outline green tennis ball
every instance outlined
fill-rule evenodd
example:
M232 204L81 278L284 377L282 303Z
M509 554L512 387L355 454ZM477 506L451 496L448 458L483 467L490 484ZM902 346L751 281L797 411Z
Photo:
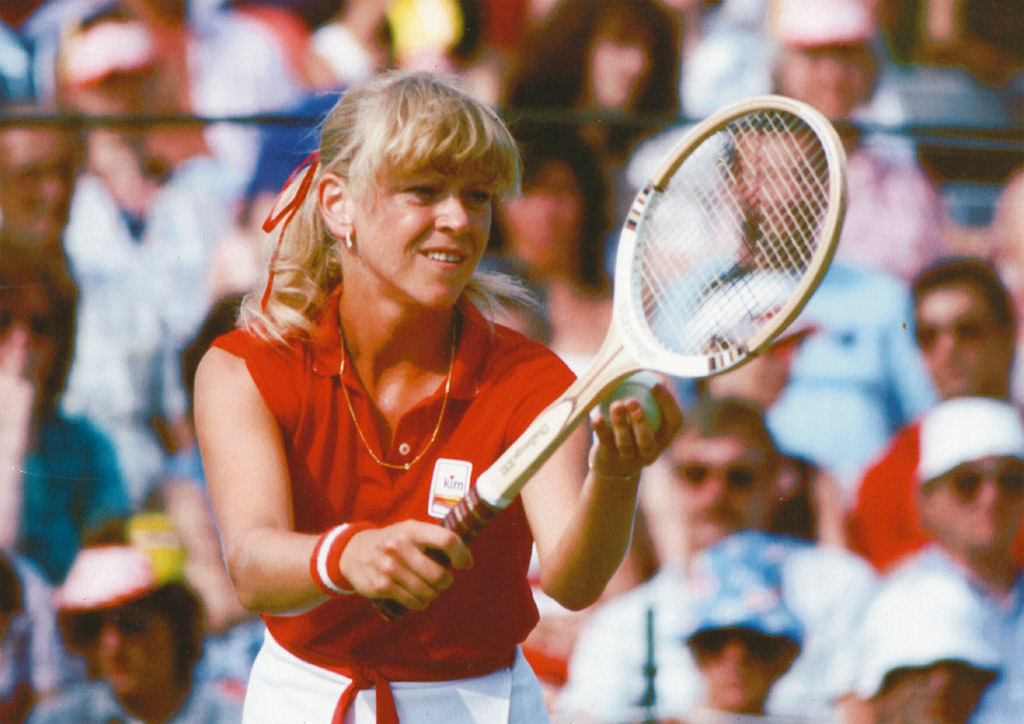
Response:
M662 381L657 374L647 371L640 371L629 376L622 380L602 402L600 406L601 411L606 420L610 420L610 412L609 407L612 401L631 398L638 400L653 431L657 432L660 428L662 420L660 408L653 396L652 391L653 387Z

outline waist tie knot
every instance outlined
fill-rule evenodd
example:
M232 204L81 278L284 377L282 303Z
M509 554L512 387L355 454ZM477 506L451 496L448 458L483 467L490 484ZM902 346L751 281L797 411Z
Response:
M359 691L375 688L376 696L376 724L399 724L397 713L390 684L386 678L374 669L363 667L353 667L350 672L351 682L342 693L332 717L332 724L342 724L344 715L353 702Z

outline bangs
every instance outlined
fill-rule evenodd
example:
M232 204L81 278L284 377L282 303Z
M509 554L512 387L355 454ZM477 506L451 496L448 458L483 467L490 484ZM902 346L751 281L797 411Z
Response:
M478 179L494 190L497 196L513 195L519 191L521 170L518 148L510 133L494 112L455 89L442 85L425 79L422 83L410 82L393 85L384 92L380 105L364 121L372 124L366 135L366 143L356 152L349 169L349 180L365 190L389 172L411 173L426 170Z

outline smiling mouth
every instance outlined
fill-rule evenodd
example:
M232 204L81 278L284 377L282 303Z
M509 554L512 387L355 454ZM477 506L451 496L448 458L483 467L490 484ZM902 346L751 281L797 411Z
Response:
M457 254L439 251L428 251L423 254L428 258L438 261L455 264L462 261L463 257Z

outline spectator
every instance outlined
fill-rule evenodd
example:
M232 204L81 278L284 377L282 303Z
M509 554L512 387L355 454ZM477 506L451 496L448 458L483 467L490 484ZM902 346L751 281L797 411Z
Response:
M310 51L313 58L326 69L327 77L325 84L334 87L345 87L365 80L386 67L389 59L389 50L384 32L387 3L380 0L351 0L344 4L336 14L313 32Z
M39 99L49 101L69 95L86 96L95 89L120 98L122 102L145 114L191 112L208 117L237 116L280 110L297 101L304 89L303 79L294 75L277 37L259 20L225 5L172 0L49 0L23 24L23 33L33 49L34 78ZM257 139L256 130L236 124L212 124L194 134L202 138L216 158L232 171L232 180L240 186L251 171ZM73 107L82 107L82 99L74 100Z
M106 724L111 721L138 721L147 724L224 724L241 721L241 705L210 686L193 686L192 671L200 654L203 631L203 607L197 595L183 581L183 558L174 539L153 531L146 520L135 518L116 531L111 529L112 538L122 540L83 548L55 598L63 631L70 647L87 652L96 664L98 679L72 687L36 708L29 720L32 724L75 722L79 724Z
M0 669L0 720L6 724L21 724L34 704L51 696L84 673L70 657L62 642L53 605L51 588L33 564L15 553L0 551Z
M888 271L892 261L900 262L914 253L901 235L908 229L911 237L930 229L933 235L918 240L928 259L934 254L935 216L924 207L938 205L934 188L922 196L913 191L928 181L911 158L912 173L891 154L873 151L862 141L853 145L869 173L860 173L852 151L848 170L849 204L836 258L802 315L802 322L819 330L802 345L793 362L789 385L767 412L768 423L780 448L823 469L837 480L844 494L843 507L847 506L864 468L899 428L934 402L935 394L919 354L904 326L912 319L909 296L902 280ZM785 0L774 15L778 30L791 32L789 47L783 51L777 69L778 91L826 109L836 122L850 114L870 89L869 41L874 32L869 13L857 0L833 0L801 6ZM632 184L641 186L685 128L675 127L644 143L632 156L627 173ZM859 243L849 241L860 219L876 227L864 236L879 242L879 263L873 266L846 253ZM914 217L904 224L904 213Z
M598 150L613 178L613 219L624 219L634 194L623 178L624 165L637 142L655 131L650 119L636 116L655 116L667 124L678 111L678 81L681 53L679 19L658 0L581 0L559 3L536 32L524 42L522 68L511 80L505 104L515 111L555 111L588 113L581 133Z
M868 711L874 724L966 724L985 690L997 676L1000 669L999 655L986 627L987 612L962 577L938 570L917 570L895 575L886 582L866 612L851 654L855 663L854 690L847 712ZM851 724L861 721L848 715L846 721Z
M833 658L846 644L875 583L868 566L845 552L785 537L765 534L777 496L779 455L758 409L746 401L726 399L703 402L687 413L683 431L643 483L658 486L647 492L661 495L661 506L678 510L681 537L675 551L664 551L662 568L648 582L606 603L594 612L578 641L570 662L569 677L555 713L613 723L635 714L637 705L651 703L653 715L683 717L699 699L702 687L699 672L681 642L691 627L697 591L692 575L693 561L701 552L732 535L747 531L739 541L778 558L783 600L807 632L802 651L772 691L767 708L772 713L827 717L833 697L845 684L833 678ZM654 671L648 692L644 670ZM653 618L648 632L648 610Z
M842 490L837 479L811 460L795 455L786 454L784 449L780 469L780 500L773 514L769 528L772 532L799 537L829 545L846 546L845 507ZM772 341L768 347L739 366L717 375L698 381L695 386L696 394L702 397L720 398L735 397L751 401L763 410L769 409L781 396L789 383L793 361L804 342L816 332L816 327L799 319ZM653 519L656 515L657 501L649 501L647 512ZM772 293L773 286L769 281L765 288L765 293Z
M743 0L661 0L683 16L684 37L680 95L683 110L688 118L703 118L730 103L771 92L772 82L771 75L773 44L766 30L767 16L772 3Z
M844 493L844 507L849 505L865 466L880 453L893 434L934 402L936 396L921 355L908 328L913 316L909 291L896 279L881 272L852 267L837 261L831 266L801 315L802 323L814 326L817 332L806 339L794 359L789 383L780 398L767 412L768 423L780 447L790 454L810 460L836 477Z
M891 143L878 145L883 139L860 133L846 125L843 138L847 149L848 208L836 258L852 265L886 270L908 281L942 252L936 243L945 225L938 191L911 154L898 152ZM847 121L870 100L876 83L879 60L872 47L878 32L874 16L862 0L779 0L772 29L781 49L775 72L778 92L811 104L834 122Z
M181 352L207 311L205 290L207 267L212 246L228 227L233 199L231 173L211 156L200 128L174 126L143 131L96 129L89 136L89 172L82 176L74 194L64 243L82 295L74 359L64 404L67 411L86 415L100 426L115 444L132 502L139 506L149 495L168 453L187 443L189 432L177 363ZM63 99L81 112L108 114L181 110L185 91L173 64L158 52L152 30L136 19L124 17L120 6L89 21L74 36L62 67ZM153 96L161 98L157 106L144 105ZM94 42L104 53L89 54ZM115 54L107 42L117 42Z
M921 571L940 570L965 579L969 591L986 611L989 625L985 636L999 647L1000 677L986 689L972 720L973 724L1003 723L1017 719L1024 703L1024 618L1024 576L1011 559L1011 549L1024 521L1024 423L1019 409L1004 401L981 397L963 397L942 402L926 414L921 425L921 455L917 473L922 524L933 542L904 564L892 575L907 575Z
M836 258L802 316L820 331L801 348L793 367L790 386L767 414L771 428L783 449L814 461L836 476L850 500L865 465L881 451L889 438L936 399L918 351L906 330L912 308L902 279L935 257L942 224L937 192L912 157L873 146L875 139L846 124L871 96L878 60L871 48L877 30L869 7L861 0L826 0L825 4L798 0L780 0L771 25L780 47L776 70L776 91L814 106L841 127L847 152L848 204Z
M406 70L425 70L459 77L464 90L488 104L497 107L507 83L507 77L516 60L526 17L524 3L510 0L402 0L396 3L377 0L356 0L343 4L335 16L314 31L311 46L311 64L327 72L318 74L320 87L345 87L359 82L388 67Z
M740 534L726 539L707 550L696 561L694 576L697 595L695 624L685 640L704 681L704 693L695 715L702 710L760 716L765 714L765 703L774 684L791 666L800 649L804 633L802 624L782 600L780 561L771 545L764 545L756 536Z
M895 2L884 0L879 11L888 41L887 46L896 61L881 78L869 115L870 119L892 126L965 129L983 139L993 129L998 132L1024 120L1024 23L1024 4L977 0ZM948 218L943 248L949 254L987 255L986 232L1008 170L1019 162L1020 150L997 151L982 144L969 143L957 148L924 134L918 137L918 156L931 177L938 183Z
M48 263L21 264L0 253L0 410L0 535L0 545L21 552L41 568L51 583L62 581L81 543L82 532L111 516L125 514L130 506L110 441L89 421L64 414L58 406L72 358L76 324L77 291L67 272L60 273Z
M74 132L58 127L5 125L0 127L0 245L5 256L29 256L53 260L59 265L63 265L62 235L67 223L74 183L81 163L81 140Z
M187 555L184 573L187 581L203 601L207 627L202 656L195 671L196 681L218 681L245 687L256 654L263 643L266 628L259 618L245 610L239 601L225 566L198 445L193 442L172 457L157 490L162 509L175 529L189 533L181 539ZM235 294L224 298L212 307L196 337L184 352L182 360L183 383L188 394L190 422L196 369L202 356L215 338L234 329L242 294Z
M921 274L913 285L915 334L930 375L944 401L962 396L982 396L1008 400L1015 343L1015 314L1008 292L991 266L978 259L952 259L941 262ZM920 417L902 428L893 438L881 456L867 470L859 486L849 522L852 546L883 572L904 557L926 545L928 537L918 521L916 469L919 463L921 422ZM1024 536L1017 547L1017 560L1024 565Z
M531 124L515 130L523 149L524 178L522 193L504 202L496 211L498 231L491 240L492 250L507 257L512 264L522 266L525 281L545 299L547 317L552 328L548 346L579 375L585 370L600 346L611 320L611 284L604 270L605 248L612 225L610 213L610 184L606 169L595 151L573 130Z
M1021 77L1024 54L1019 41L1024 30L1024 10L1019 3L1005 3L980 0L905 2L882 0L879 4L889 50L900 65L883 81L879 109L882 122L896 124L968 126L991 126L1008 125L1024 111Z

